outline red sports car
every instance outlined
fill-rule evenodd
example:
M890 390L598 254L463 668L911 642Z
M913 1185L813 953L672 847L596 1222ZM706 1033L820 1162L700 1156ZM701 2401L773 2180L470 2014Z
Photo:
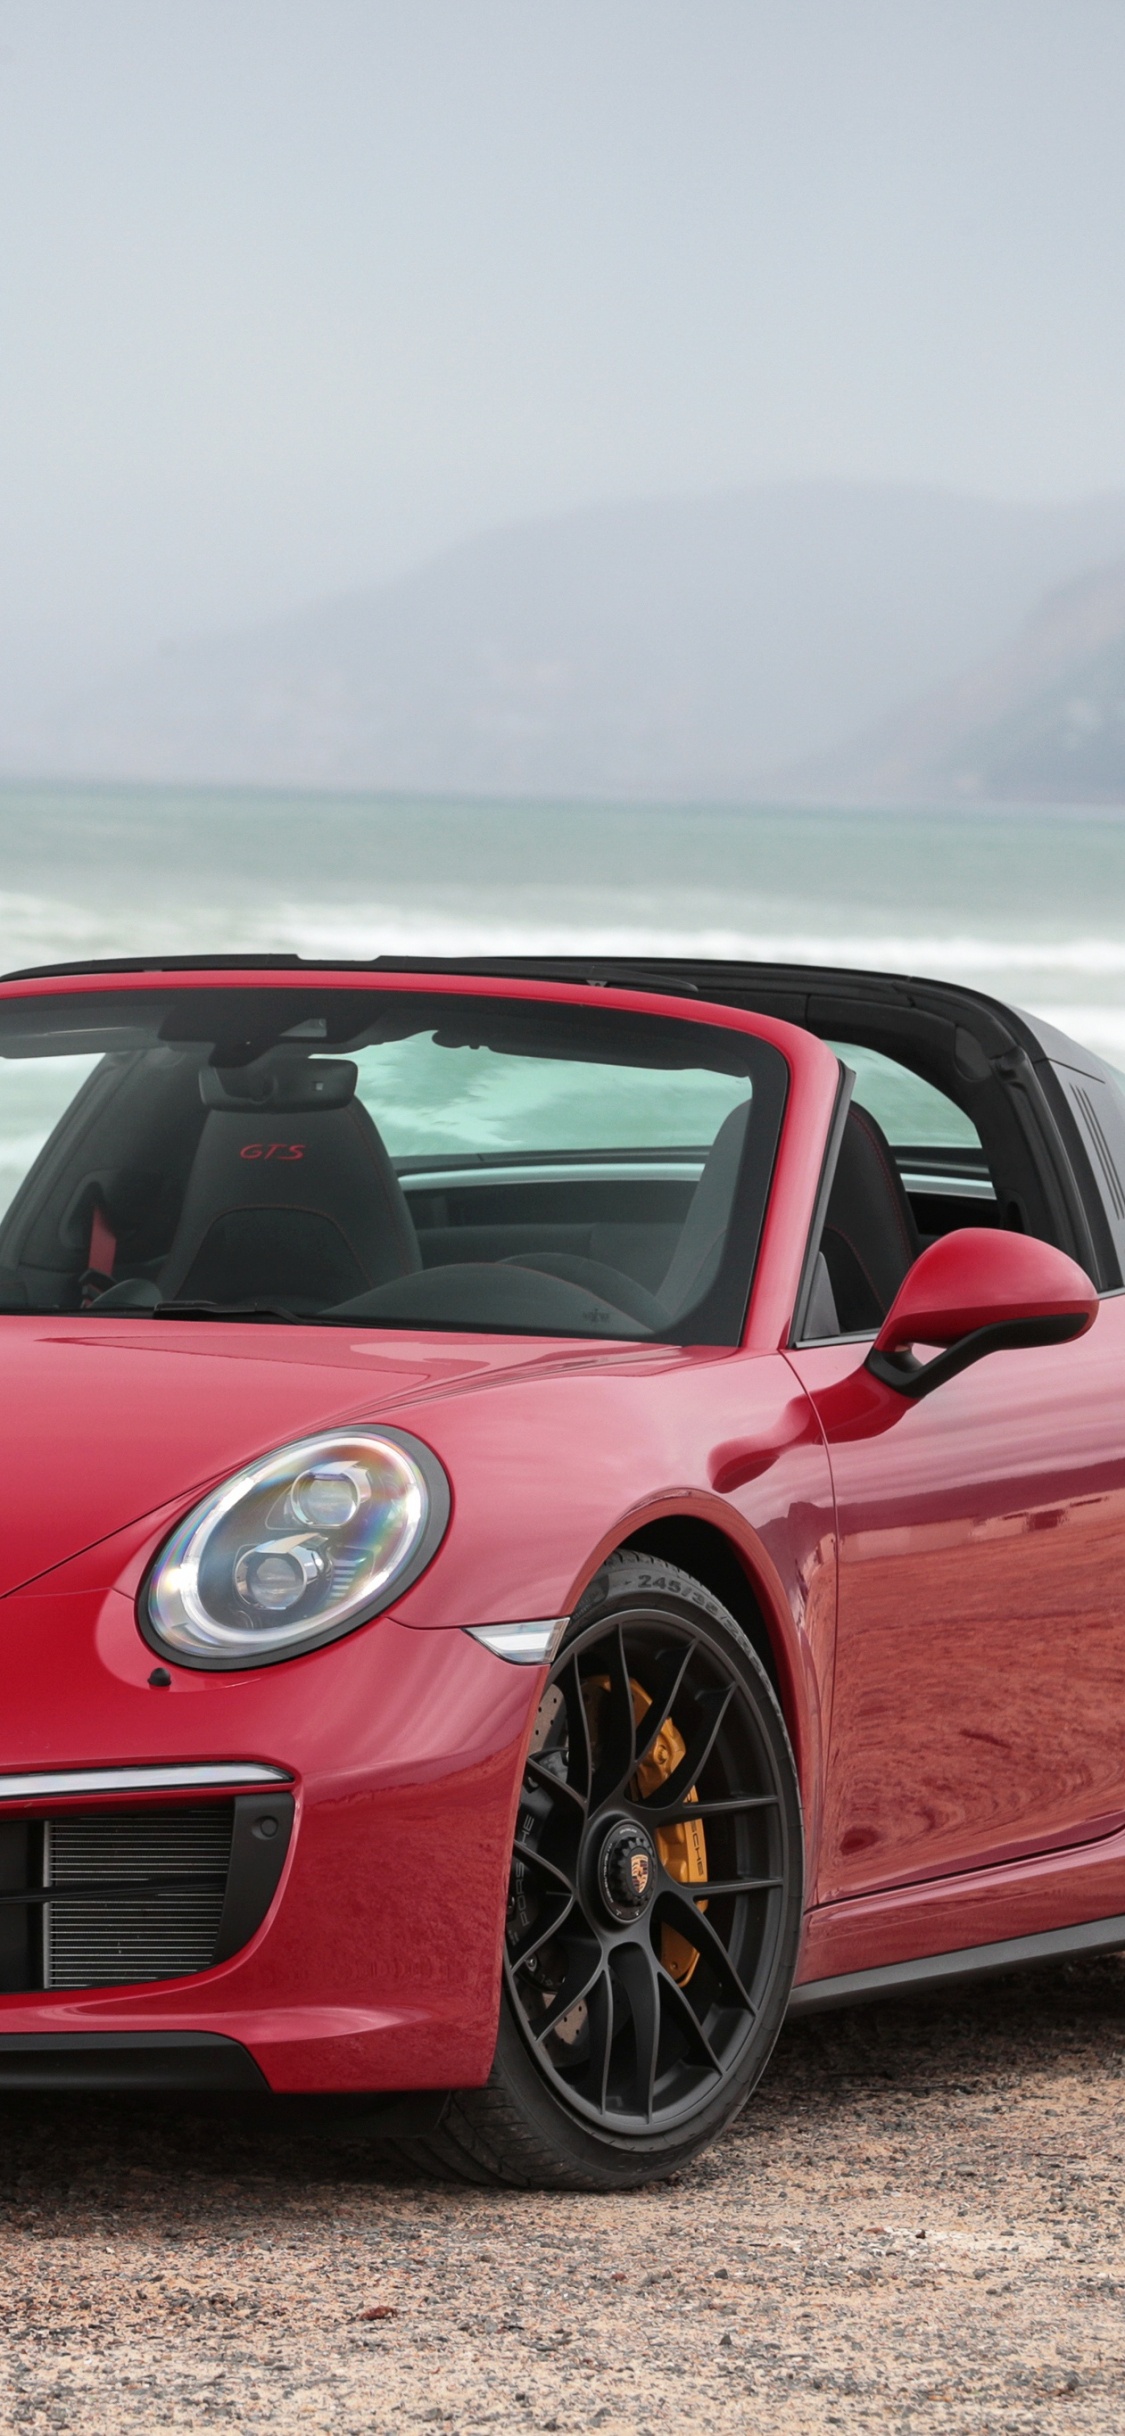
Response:
M750 2094L788 2011L1125 1943L1125 1103L1112 1070L1044 1024L963 988L859 973L735 964L333 965L251 958L68 968L16 975L0 987L0 1321L5 1380L0 1789L0 2085L338 2093L424 2164L477 2179L615 2188L668 2172L714 2138Z

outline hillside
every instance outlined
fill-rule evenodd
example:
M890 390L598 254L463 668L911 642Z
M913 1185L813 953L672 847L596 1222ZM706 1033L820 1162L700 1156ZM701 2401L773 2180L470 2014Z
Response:
M954 798L992 802L1069 802L1125 805L1125 557L1052 592L1011 643L950 687L943 688L835 752L814 759L784 776L782 789L789 797L862 803L939 801Z
M256 628L167 650L36 724L0 732L0 768L12 773L596 798L735 801L802 786L854 736L877 733L909 701L941 691L1000 648L1045 592L1125 547L1125 497L1035 509L914 490L817 483L686 502L607 506L480 536L394 583Z

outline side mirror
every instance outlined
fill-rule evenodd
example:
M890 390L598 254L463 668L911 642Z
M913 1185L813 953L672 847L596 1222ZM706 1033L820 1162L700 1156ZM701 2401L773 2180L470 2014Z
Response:
M923 1396L983 1356L1005 1348L1041 1346L1070 1341L1089 1329L1098 1311L1097 1291L1083 1270L1064 1253L1037 1238L984 1228L965 1228L939 1239L922 1253L907 1274L867 1359L866 1368L879 1380L911 1399ZM911 1349L917 1344L945 1349L925 1363Z

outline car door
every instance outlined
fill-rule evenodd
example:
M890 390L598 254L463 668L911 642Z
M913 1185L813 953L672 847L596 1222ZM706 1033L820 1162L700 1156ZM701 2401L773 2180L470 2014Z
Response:
M821 1902L1091 1840L1125 1822L1125 1447L1121 1383L1125 1373L1125 1299L1108 1293L1088 1335L1068 1345L994 1352L917 1402L876 1381L864 1367L871 1340L804 1346L788 1356L818 1411L833 1474L839 1545L839 1595L829 1766L817 1896Z
M1088 1336L1071 1345L992 1354L921 1401L909 1403L862 1370L866 1346L808 1348L789 1356L820 1417L833 1474L838 1516L839 1596L831 1739L818 1897L821 1901L1089 1840L1125 1821L1125 1436L1121 1424L1121 1382L1125 1369L1125 1303L1109 1297Z

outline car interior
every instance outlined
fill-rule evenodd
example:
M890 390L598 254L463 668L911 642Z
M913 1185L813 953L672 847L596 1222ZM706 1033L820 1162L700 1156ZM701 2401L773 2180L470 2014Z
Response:
M290 1035L219 1065L221 1050L168 1038L98 1058L31 1163L0 1222L0 1308L110 1312L226 1309L374 1321L640 1336L667 1335L717 1287L739 1201L753 1189L764 1207L765 1177L747 1156L754 1093L730 1077L725 1112L703 1139L669 1140L666 1121L648 1139L585 1142L550 1133L490 1145L487 1120L468 1130L468 1148L392 1149L364 1096L363 1057L336 1055L331 1040L298 1041ZM967 1031L853 1003L826 1006L813 1024L854 1078L800 1335L810 1341L876 1331L919 1250L956 1226L1002 1226L1059 1240L1061 1231L1028 1125L990 1059Z
M594 1062L605 1028L583 1040L482 1041L479 1018L468 1040L447 1025L423 1078L432 1093L438 1068L470 1061L461 1104L407 1114L439 1147L391 1153L386 1134L404 1135L391 1062L334 1054L328 1041L282 1038L239 1063L216 1065L210 1044L159 1039L87 1060L89 1069L19 1182L0 1221L0 1308L96 1312L207 1311L635 1336L663 1335L731 1289L729 1313L710 1312L723 1333L699 1341L736 1341L737 1261L743 1310L784 1095L784 1061L742 1036L719 1032L720 1071L709 1069L698 1026L678 1056L675 1025L651 1024L640 1046L625 1039L618 1069ZM620 1092L625 1143L581 1139L608 1086ZM669 1142L669 1105L680 1082L702 1120L702 1138ZM473 1091L497 1090L497 1068L514 1106L473 1110ZM447 1147L452 1123L468 1148ZM732 1226L736 1206L753 1228ZM506 1128L515 1143L489 1146ZM666 1076L659 1045L670 1043Z
M66 1142L56 1138L35 1208L34 1179L0 1235L8 1307L32 1300L34 1307L143 1310L170 1303L228 1306L275 1302L296 1313L531 1325L546 1309L564 1327L578 1298L598 1295L633 1334L655 1332L701 1299L719 1267L748 1127L749 1100L729 1112L712 1143L668 1157L639 1152L480 1157L480 1164L394 1162L354 1087L356 1068L347 1060L291 1061L287 1088L272 1095L268 1130L259 1107L220 1096L214 1073L186 1059L183 1074L151 1076L135 1065L99 1115L96 1168L90 1169L71 1125L70 1159L53 1175ZM336 1086L332 1104L311 1106L302 1066ZM262 1140L283 1125L299 1142ZM528 1273L536 1280L532 1301L518 1291Z

